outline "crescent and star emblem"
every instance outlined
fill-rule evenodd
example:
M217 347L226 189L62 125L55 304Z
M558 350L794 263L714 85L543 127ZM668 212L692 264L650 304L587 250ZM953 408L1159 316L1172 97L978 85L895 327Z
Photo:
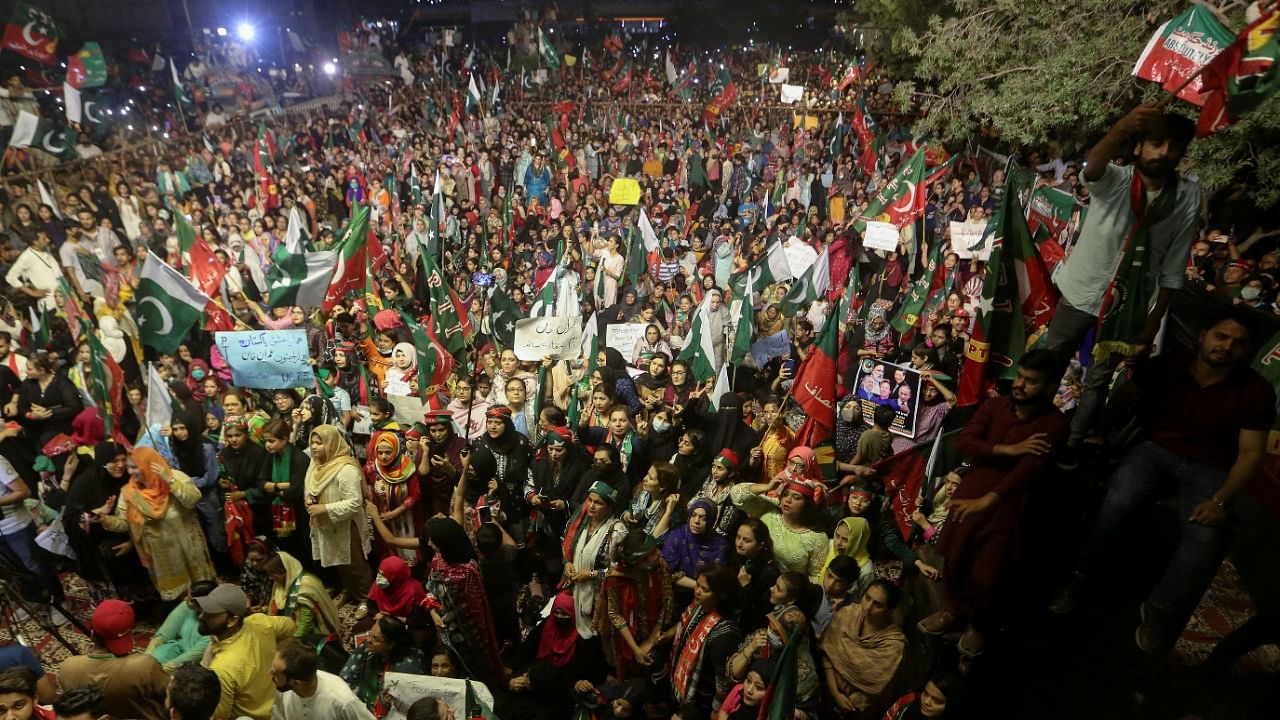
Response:
M163 335L171 332L173 324L171 315L166 307L156 297L145 297L139 301L139 308L148 303L152 304L157 308L162 324L160 328L154 331L157 335ZM139 318L139 325L146 324L147 318L143 316Z

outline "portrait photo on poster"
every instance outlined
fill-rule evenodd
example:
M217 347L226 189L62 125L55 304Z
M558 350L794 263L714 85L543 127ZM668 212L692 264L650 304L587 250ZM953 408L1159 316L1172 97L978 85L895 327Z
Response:
M859 402L864 423L871 425L876 405L887 405L895 410L894 420L889 429L892 433L911 438L915 436L922 379L921 373L911 367L870 359L865 359L860 362L855 380L856 394Z

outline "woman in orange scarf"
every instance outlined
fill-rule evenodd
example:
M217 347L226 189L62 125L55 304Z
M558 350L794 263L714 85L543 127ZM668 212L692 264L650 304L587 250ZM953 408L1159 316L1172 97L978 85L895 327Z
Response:
M404 450L400 436L395 432L377 431L371 442L374 450L366 464L366 477L380 517L392 534L398 537L422 538L423 521L419 508L421 497L419 478L413 461ZM419 558L418 550L406 548L384 547L384 553L397 555L410 565L416 564Z
M139 447L131 450L127 463L129 482L122 488L112 513L112 500L94 511L106 529L115 532L129 531L133 549L149 572L152 582L163 599L170 600L184 596L190 585L201 580L217 580L195 508L202 495L188 475L171 467L155 449Z

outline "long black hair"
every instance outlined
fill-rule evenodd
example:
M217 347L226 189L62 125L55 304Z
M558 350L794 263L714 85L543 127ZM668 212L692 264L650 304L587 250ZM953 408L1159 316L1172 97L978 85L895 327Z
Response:
M451 518L433 518L426 523L425 531L429 540L437 549L443 559L450 564L457 565L476 560L476 554L474 548L461 525Z

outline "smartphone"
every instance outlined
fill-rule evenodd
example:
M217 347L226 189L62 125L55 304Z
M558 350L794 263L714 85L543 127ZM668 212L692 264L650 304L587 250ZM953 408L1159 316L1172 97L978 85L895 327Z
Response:
M481 523L488 523L492 521L492 508L486 505L484 506L480 506L477 510Z
M782 368L785 369L790 376L794 377L795 372L797 363L794 359L787 359L782 364Z

